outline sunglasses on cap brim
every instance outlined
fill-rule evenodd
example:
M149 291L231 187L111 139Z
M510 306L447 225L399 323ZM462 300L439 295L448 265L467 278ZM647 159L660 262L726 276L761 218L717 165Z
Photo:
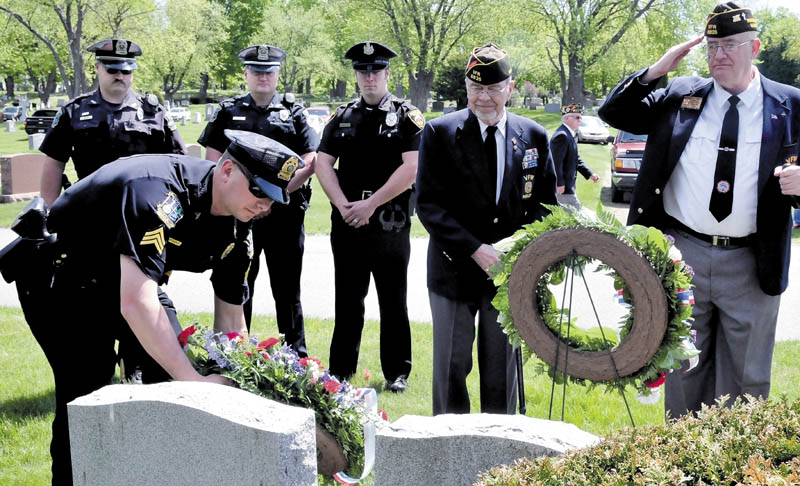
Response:
M236 165L245 176L249 182L248 188L252 195L257 198L262 199L266 198L273 199L256 183L256 178L244 165L237 161L232 159Z
M107 66L103 65L104 68L107 73L111 75L114 75L118 73L122 73L124 75L128 75L132 74L133 71L128 69L122 69L106 67Z

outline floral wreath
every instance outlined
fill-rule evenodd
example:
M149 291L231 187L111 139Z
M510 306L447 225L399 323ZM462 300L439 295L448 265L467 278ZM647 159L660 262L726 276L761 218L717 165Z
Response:
M541 220L525 226L510 237L497 243L495 247L504 253L493 270L493 282L499 288L492 303L499 312L499 321L514 348L522 346L525 361L534 353L529 344L523 340L513 319L509 302L509 284L512 271L523 250L536 238L550 231L568 228L582 228L608 233L630 246L648 262L660 280L667 303L667 327L659 347L646 364L634 373L611 380L594 381L554 371L553 367L543 361L535 366L536 373L545 373L560 382L565 378L573 383L592 388L601 384L615 391L631 385L639 391L639 400L644 403L656 403L659 397L658 388L665 382L666 372L682 368L680 360L690 360L690 369L697 365L699 352L693 344L696 332L691 328L693 296L691 281L694 271L682 259L681 253L674 245L674 238L656 229L637 225L626 227L615 218L613 214L598 204L596 216L589 212L568 210L558 206L546 206L552 213ZM628 286L612 267L602 264L596 271L603 271L614 278L615 300L628 307L628 313L623 318L619 336L612 336L613 332L600 333L571 326L569 337L570 352L603 351L615 346L630 333L634 323L634 306ZM563 260L551 265L536 284L536 300L539 312L545 325L558 336L565 312L558 305L548 285L563 283L567 272L567 262ZM579 255L575 263L576 274L593 259Z
M365 441L370 442L374 440L365 433L365 429L386 419L385 412L373 409L374 401L369 396L375 392L368 389L357 389L345 381L340 381L324 368L319 359L308 357L300 358L297 353L280 339L272 337L262 341L253 336L247 339L237 333L218 333L193 324L181 332L178 339L192 365L201 375L220 374L231 380L234 386L266 398L292 405L308 408L314 411L316 424L332 435L341 448L347 463L347 470L332 475L335 480L343 484L355 484L365 477L372 468L374 452L370 447L365 448ZM347 475L352 474L356 479Z

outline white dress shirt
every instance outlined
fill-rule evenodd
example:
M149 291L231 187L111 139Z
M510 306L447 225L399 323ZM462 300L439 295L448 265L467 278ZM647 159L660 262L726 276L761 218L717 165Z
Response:
M756 218L759 162L763 127L763 94L758 71L754 67L754 77L747 89L738 95L739 130L738 135L732 213L719 223L709 210L709 206L714 183L717 155L724 116L729 107L728 99L732 95L715 81L688 142L664 190L664 207L666 212L692 229L703 234L736 237L746 236L756 231Z
M496 125L498 129L495 131L495 135L497 152L497 164L496 195L495 201L497 205L501 191L505 166L505 152L506 148L505 137L507 117L507 111L503 108L503 114L500 120ZM487 125L478 118L482 139L485 143Z

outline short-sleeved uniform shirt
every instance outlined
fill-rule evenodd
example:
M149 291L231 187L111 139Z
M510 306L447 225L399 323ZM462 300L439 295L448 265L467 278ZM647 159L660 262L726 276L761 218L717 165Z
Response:
M84 178L102 166L121 157L145 153L166 153L185 154L186 149L174 123L154 95L142 96L130 90L121 104L112 104L104 100L99 89L72 99L58 112L40 147L40 151L52 158L65 163L71 158L79 178Z
M415 107L404 100L387 93L376 106L367 105L363 98L340 106L325 128L318 151L338 159L337 177L341 188L346 198L351 201L364 199L365 192L372 193L381 188L401 164L403 153L418 150L421 130L425 122L423 115Z
M252 254L252 240L249 223L238 222L233 216L214 216L210 214L214 163L182 155L140 155L120 159L117 163L106 165L68 189L55 202L48 216L48 230L57 235L64 268L56 273L56 278L66 278L71 282L92 281L101 283L119 294L119 254L131 257L148 277L160 284L165 284L172 269L199 272L212 269L212 282L215 293L220 299L235 305L242 304L248 296L246 278Z
M206 126L197 143L212 148L223 153L231 141L223 134L225 129L245 130L263 135L281 143L300 155L310 152L316 151L319 141L318 135L308 123L302 104L288 101L275 93L268 106L257 106L251 95L247 93L229 99L223 100L213 117Z

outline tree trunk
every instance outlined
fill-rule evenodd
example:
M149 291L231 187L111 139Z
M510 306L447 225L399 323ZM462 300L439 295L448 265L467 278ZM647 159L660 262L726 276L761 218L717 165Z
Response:
M199 97L201 103L205 103L207 96L208 98L209 73L200 73L201 83L198 97Z
M49 107L49 99L52 93L54 93L56 88L57 82L57 75L55 70L51 70L48 74L46 79L44 83L43 89L39 92L40 100L43 107Z
M564 94L564 98L561 105L565 105L575 103L584 103L584 77L583 64L579 58L574 55L569 55L569 68L567 88Z
M8 76L6 77L5 78L5 82L7 94L9 98L14 98L15 94L14 92L15 86L15 84L13 76Z
M311 93L311 78L309 77L307 77L305 81L305 94L310 95Z
M337 78L335 88L333 94L335 98L347 98L347 82L343 80L338 80Z
M411 99L411 103L423 112L427 112L427 104L433 82L434 72L423 70L416 73L416 76L409 76L409 94Z

